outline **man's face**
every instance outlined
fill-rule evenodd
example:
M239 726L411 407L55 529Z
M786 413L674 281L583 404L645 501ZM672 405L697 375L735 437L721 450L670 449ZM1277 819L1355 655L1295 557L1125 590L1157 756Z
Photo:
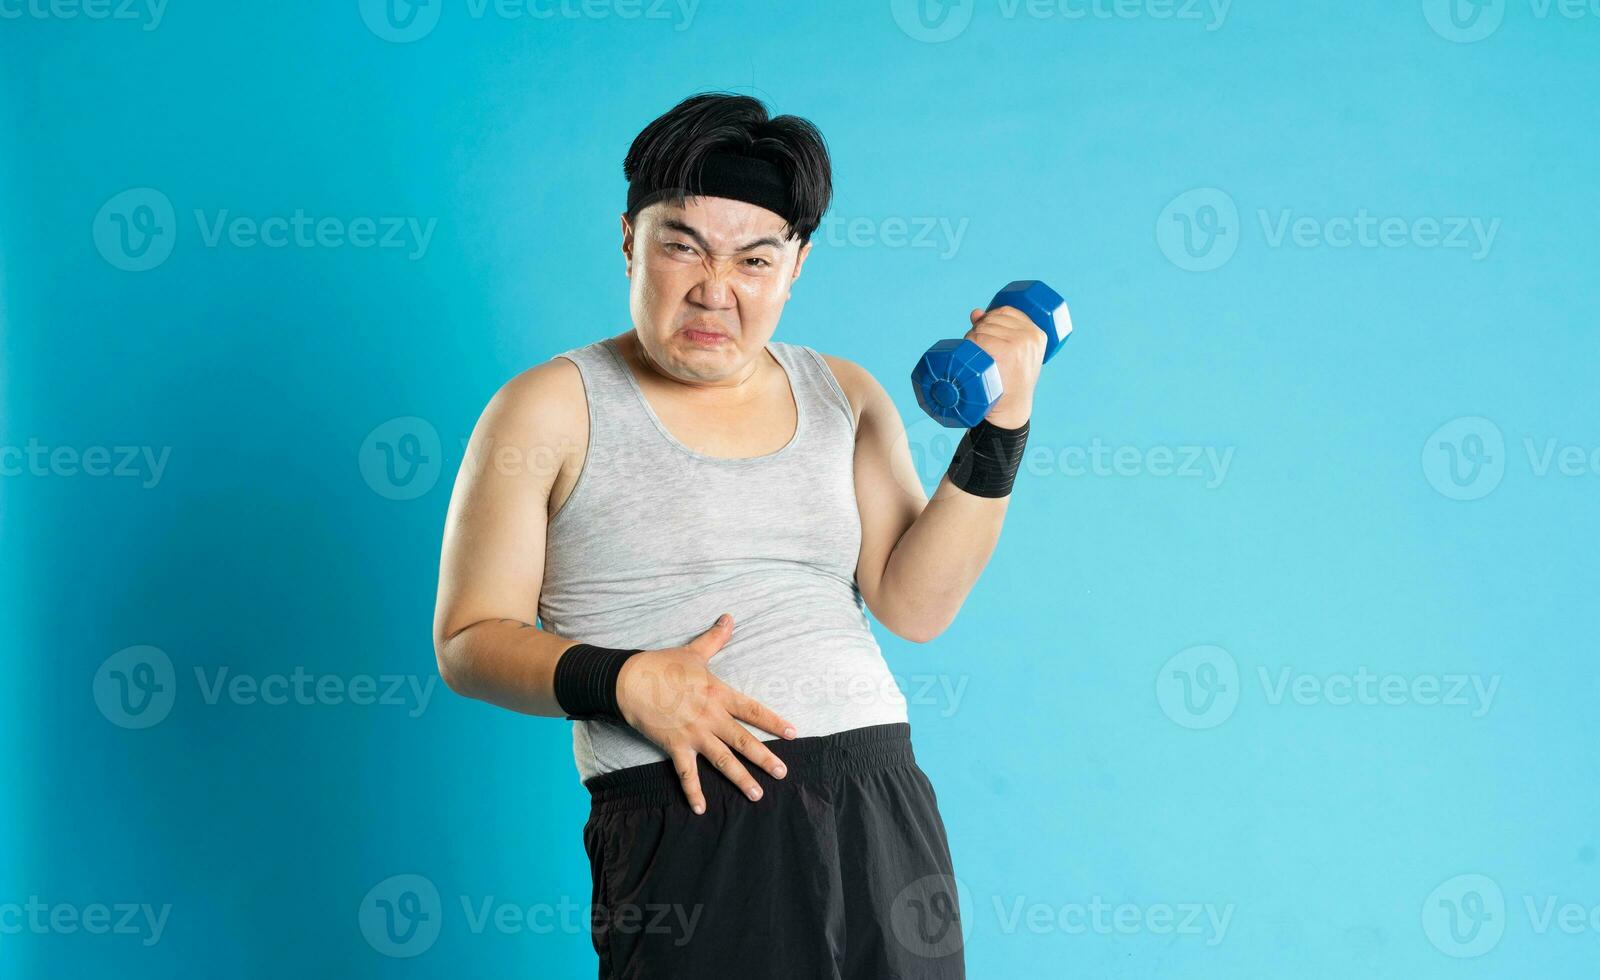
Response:
M630 308L635 330L645 351L657 367L684 382L712 383L739 378L772 337L784 306L811 246L785 236L785 222L778 214L749 203L724 198L702 197L652 204L640 210L632 227L623 216L623 247L630 284Z

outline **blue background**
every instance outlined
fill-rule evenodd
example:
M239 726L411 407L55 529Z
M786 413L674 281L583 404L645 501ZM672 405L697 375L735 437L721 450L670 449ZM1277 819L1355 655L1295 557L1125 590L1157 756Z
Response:
M877 632L909 699L917 755L938 791L964 896L969 976L1591 977L1600 929L1539 928L1547 900L1600 907L1595 749L1596 423L1595 68L1600 16L1505 0L1453 22L1433 1L1236 2L1222 18L1159 17L1159 3L1016 9L988 0L917 14L908 3L804 5L706 0L693 9L574 5L553 18L476 16L467 0L431 0L438 22L407 41L354 1L253 5L175 1L158 22L32 12L0 21L0 299L4 344L2 446L170 450L159 480L12 467L0 481L0 589L8 670L0 701L8 743L0 792L0 903L171 905L161 940L49 928L0 931L5 976L588 976L595 964L583 930L472 929L461 905L587 903L586 809L566 725L457 698L435 681L430 636L441 527L463 440L497 385L529 365L628 325L618 228L624 151L639 128L690 92L731 88L817 122L834 153L836 202L777 336L862 362L890 389L933 476L947 435L919 421L906 375L917 355L1012 277L1045 277L1068 297L1078 331L1044 374L1030 457L994 558L950 631L921 647ZM426 249L206 244L193 215L437 219ZM194 671L401 677L434 689L426 707L207 699ZM359 924L393 875L422 875L441 895L433 944L393 958ZM140 729L95 694L143 645L171 663L169 713ZM1456 674L1497 686L1491 703L1337 703L1337 677L1364 671L1449 690ZM164 197L175 208L164 262L130 272L113 223ZM1429 247L1418 220L1460 217L1498 228L1490 248ZM1331 219L1366 214L1405 222L1403 242L1338 247ZM1226 931L1165 932L1149 914L1194 903L1231 916ZM1166 475L1152 449L1232 453L1226 474ZM423 439L424 465L396 479L373 460L410 434ZM1086 927L1074 910L1096 900L1135 907L1133 928ZM1129 448L1122 469L1074 464L1093 445ZM1578 448L1567 473L1537 465L1550 442ZM1306 702L1273 694L1282 672L1310 678ZM1283 213L1313 221L1301 239L1273 237ZM114 218L96 216L128 188L151 188ZM964 232L913 246L928 218ZM1017 902L1046 921L1007 926Z

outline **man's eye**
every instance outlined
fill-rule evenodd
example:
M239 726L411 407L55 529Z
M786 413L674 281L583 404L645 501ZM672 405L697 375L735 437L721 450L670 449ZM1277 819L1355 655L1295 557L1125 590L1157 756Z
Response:
M746 260L747 262L755 264L755 267L760 268L767 268L770 264L766 259L758 257L751 257Z
M673 242L669 242L665 244L669 251L674 251L681 250L680 254L692 253L693 249L683 243Z

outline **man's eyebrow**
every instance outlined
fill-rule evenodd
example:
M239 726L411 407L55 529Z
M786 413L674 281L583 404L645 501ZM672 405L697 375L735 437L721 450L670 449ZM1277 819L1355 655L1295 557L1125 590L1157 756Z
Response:
M682 233L694 240L701 248L707 251L711 251L709 245L697 230L686 223L673 218L665 218L661 220L661 227ZM781 250L784 245L783 241L771 234L745 243L734 250L736 252L743 252L764 246L768 246Z

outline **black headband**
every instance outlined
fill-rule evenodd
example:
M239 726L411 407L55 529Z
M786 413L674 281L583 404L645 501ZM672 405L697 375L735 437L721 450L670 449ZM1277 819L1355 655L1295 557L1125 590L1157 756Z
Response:
M699 172L697 186L689 188L657 187L638 179L630 184L627 199L627 208L630 215L642 207L666 197L687 196L714 196L747 202L764 208L780 215L793 227L797 217L790 201L788 182L776 165L758 158L713 152L704 157Z

